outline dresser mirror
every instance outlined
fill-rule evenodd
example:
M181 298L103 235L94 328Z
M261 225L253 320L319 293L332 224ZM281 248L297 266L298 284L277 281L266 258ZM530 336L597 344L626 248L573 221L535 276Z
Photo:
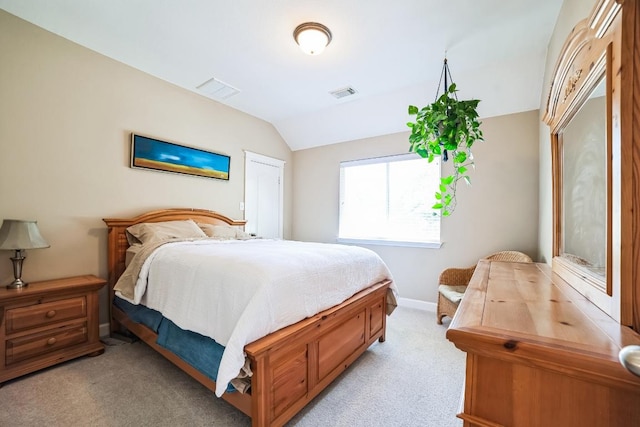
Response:
M597 85L577 112L560 132L558 148L559 152L558 171L562 175L561 190L561 236L558 255L584 273L593 276L593 284L606 292L607 246L607 228L608 184L607 171L610 167L607 163L607 126L606 81L603 74Z
M630 325L632 300L628 297L630 286L624 281L624 256L622 251L624 236L622 192L625 184L621 166L623 161L622 134L620 123L621 99L621 2L600 0L589 18L578 23L562 48L554 73L544 121L550 126L553 181L553 271L600 309L619 322Z

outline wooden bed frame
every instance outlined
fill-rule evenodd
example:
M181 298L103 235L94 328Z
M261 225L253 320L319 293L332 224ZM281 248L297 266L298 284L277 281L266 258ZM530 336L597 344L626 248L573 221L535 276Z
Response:
M238 392L226 393L221 397L251 418L253 427L282 426L289 420L345 370L376 340L384 343L386 330L386 315L387 291L391 281L385 280L362 291L338 305L273 333L246 346L245 351L250 361L253 374L250 392L243 394ZM223 224L243 227L246 221L236 221L213 211L197 209L167 209L150 212L130 219L104 219L109 231L108 242L109 296L113 302L115 284L125 269L125 254L129 245L125 233L127 227L140 223L192 219L198 223ZM156 344L157 335L150 329L129 319L126 314L111 304L111 332L128 330L209 389L215 392L215 382L169 351Z

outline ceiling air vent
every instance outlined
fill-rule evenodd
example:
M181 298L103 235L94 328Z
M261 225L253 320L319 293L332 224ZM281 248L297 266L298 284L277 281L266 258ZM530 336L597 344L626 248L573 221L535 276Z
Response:
M357 92L354 88L350 87L344 87L346 88L339 89L329 92L332 95L336 98L339 99L346 97L351 96L357 93Z
M220 100L223 100L228 98L239 93L241 91L234 87L214 78L212 78L196 87L198 90L212 98Z

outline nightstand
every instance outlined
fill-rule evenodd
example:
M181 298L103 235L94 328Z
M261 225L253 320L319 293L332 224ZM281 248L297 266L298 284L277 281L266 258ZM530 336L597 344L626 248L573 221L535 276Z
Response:
M30 283L26 288L14 289L0 288L0 384L8 380L84 355L94 356L104 353L104 345L99 341L98 292L107 282L92 275L81 276Z

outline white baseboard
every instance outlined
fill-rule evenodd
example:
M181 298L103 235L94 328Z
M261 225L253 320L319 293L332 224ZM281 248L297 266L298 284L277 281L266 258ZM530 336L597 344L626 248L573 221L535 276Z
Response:
M413 308L426 311L435 312L437 308L437 304L435 303L412 299L399 297L398 300L398 305L404 307Z

